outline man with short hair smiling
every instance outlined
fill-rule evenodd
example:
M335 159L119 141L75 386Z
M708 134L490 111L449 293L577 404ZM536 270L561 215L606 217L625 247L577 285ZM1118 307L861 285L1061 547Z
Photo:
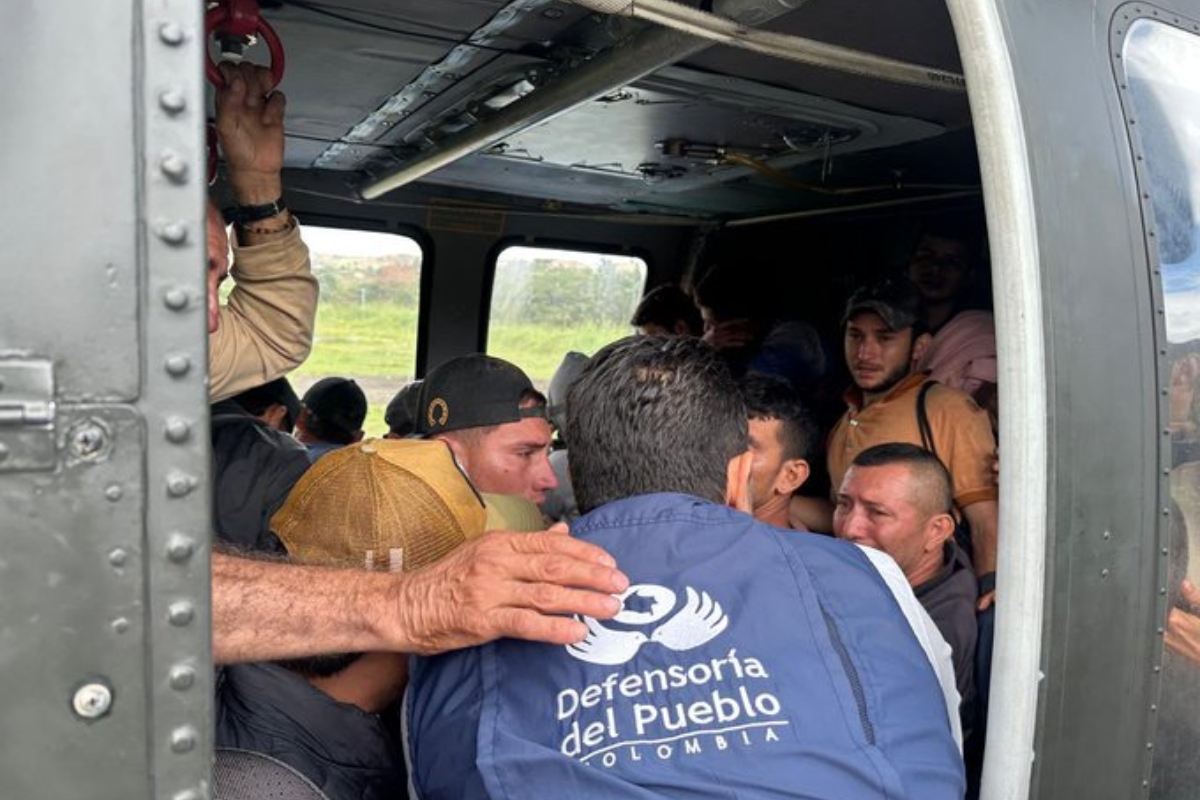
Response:
M827 445L827 460L832 487L838 487L855 455L876 444L899 441L927 447L942 460L951 477L955 502L970 526L970 556L981 584L980 611L990 606L994 595L998 517L997 489L991 468L996 456L996 443L987 415L966 393L934 383L926 387L929 375L914 368L931 339L926 331L920 293L908 279L892 278L860 289L850 297L843 317L845 357L854 385L844 395L849 408L832 429ZM919 416L923 404L931 441L924 442Z
M540 506L547 492L558 484L549 460L552 431L548 420L546 398L534 388L523 371L507 361L482 354L472 354L452 359L429 372L421 387L415 431L424 438L444 440L474 485L482 492L519 495Z
M752 374L742 379L741 386L749 417L749 447L753 458L749 486L751 509L756 519L778 527L792 527L789 517L789 504L793 495L809 477L811 460L818 434L815 424L791 386L783 380L764 375Z

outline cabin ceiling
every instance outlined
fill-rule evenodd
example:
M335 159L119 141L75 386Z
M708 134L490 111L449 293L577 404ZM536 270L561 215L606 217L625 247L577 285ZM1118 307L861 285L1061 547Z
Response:
M670 33L688 54L676 63L655 64L666 30L639 20L598 14L574 3L537 0L358 0L262 2L262 15L277 31L286 51L287 167L299 180L354 199L377 178L445 151L448 163L375 202L398 202L432 196L566 211L645 214L724 220L966 191L979 183L965 91L913 86L777 58ZM953 72L961 71L948 14L941 0L716 0L715 9L756 7L755 16L778 15L758 27ZM590 97L570 96L590 70ZM246 56L261 63L267 59L265 47L255 46ZM568 100L556 106L542 101L560 91ZM645 73L626 80L634 63Z

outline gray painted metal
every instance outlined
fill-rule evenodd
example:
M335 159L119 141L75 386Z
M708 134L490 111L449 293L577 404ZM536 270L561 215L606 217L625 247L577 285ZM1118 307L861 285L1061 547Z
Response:
M634 35L625 45L608 51L570 73L549 81L537 91L503 108L493 117L475 126L360 187L363 198L373 199L422 177L460 158L483 149L515 133L552 118L648 74L709 47L712 43L667 29L650 27ZM784 13L797 4L796 0L724 0L717 10L733 19L754 19L756 23L766 22Z
M1044 424L1021 415L1002 432L1002 453L1029 436L1047 437L1046 585L1037 736L1033 753L1032 797L1128 798L1144 793L1150 773L1162 616L1162 504L1159 391L1162 380L1156 345L1156 317L1131 152L1108 51L1095 43L1108 41L1117 2L1035 4L999 1L997 18L1009 52L1016 101L1029 168L1029 195L1012 199L1030 205L1036 230L1037 271L1031 273L1001 248L996 277L1034 275L1041 279L1041 324L1046 336L1045 386L1047 405ZM997 668L1021 668L1019 675L1005 674L991 700L1001 714L1040 678L1004 651L1022 638L1017 628L1030 622L1006 611L1000 593ZM996 782L998 766L988 765L989 797L1017 797L1021 787ZM1010 307L997 303L1001 342L1011 338L1021 320L1005 316ZM986 175L991 169L986 125L977 132ZM1006 387L1002 402L1008 407L1012 388L1032 386L1033 375ZM989 194L989 222L1002 222L1008 208L994 208ZM1014 534L1025 543L1036 541L1038 531L1017 529ZM1019 566L1002 544L1002 570ZM1021 576L1007 576L1001 589L1021 586ZM1005 748L1004 757L1019 760L1020 752ZM1002 515L1002 538L1013 515ZM1015 499L1010 490L1002 498L1002 508Z
M1022 478L1001 481L1000 526L1002 541L997 572L997 638L993 661L989 730L1004 732L989 737L981 789L983 798L1022 798L1028 795L1034 758L1034 738L1040 687L1047 531L1048 437L1047 407L1052 390L1046 379L1047 352L1043 326L1042 263L1039 257L1028 151L1024 135L1024 121L1012 77L1012 66L997 7L991 3L967 1L949 3L968 81L985 191L992 262L997 341L1002 357L999 383L1003 413L1001 436L1004 474Z
M208 613L207 401L205 378L201 53L201 5L189 0L95 3L8 3L0 7L0 24L13 39L0 53L0 71L5 75L2 168L9 200L0 219L6 284L0 321L0 375L20 364L52 364L38 384L48 390L52 421L3 427L2 440L18 428L50 436L43 463L13 462L0 476L5 545L0 556L0 701L0 798L198 799L208 796L211 696ZM172 476L184 476L192 490L174 497L167 488ZM172 536L192 540L191 548L167 549ZM64 40L79 60L63 64Z
M48 469L54 465L54 384L53 363L47 359L8 359L0 359L0 471Z

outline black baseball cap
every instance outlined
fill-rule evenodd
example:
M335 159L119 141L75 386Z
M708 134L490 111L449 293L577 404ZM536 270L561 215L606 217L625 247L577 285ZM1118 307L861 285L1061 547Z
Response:
M923 302L919 289L905 277L892 277L860 288L854 292L848 301L842 319L842 328L855 316L864 312L876 313L892 331L899 331L910 327L923 331L925 318Z
M521 369L506 361L482 354L474 354L456 358L442 364L427 374L421 388L415 432L424 436L457 430L516 422L529 417L547 417L545 403L522 408L520 404L523 394L536 391L530 380Z
M385 411L384 418L391 434L398 437L404 437L415 431L421 387L424 381L417 380L408 383L400 389L388 404Z
M315 382L301 398L301 404L326 427L333 428L352 437L361 430L367 413L367 400L363 391L354 380L340 377L328 377Z

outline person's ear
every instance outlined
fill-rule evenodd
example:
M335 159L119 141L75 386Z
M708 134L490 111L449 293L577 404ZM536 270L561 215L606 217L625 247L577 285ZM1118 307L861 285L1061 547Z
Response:
M928 333L923 333L914 340L912 351L912 362L914 365L921 360L925 352L932 342L932 335Z
M673 329L674 334L681 336L688 336L692 335L691 329L685 320L680 319L675 322Z
M776 477L772 488L777 494L786 495L791 495L805 483L810 474L810 468L808 462L802 459L795 458L786 460Z
M948 513L941 513L933 516L926 522L925 531L924 552L939 551L954 534L956 524L954 518Z
M440 441L446 444L450 450L455 461L464 473L470 474L468 453L468 449L458 439L447 436L437 435L428 438Z
M753 454L748 450L730 459L727 466L726 505L743 512L752 513L752 506L749 488L750 475L753 462Z
M286 432L285 427L285 421L288 414L288 410L284 405L277 403L271 403L260 416L261 419L274 429Z

